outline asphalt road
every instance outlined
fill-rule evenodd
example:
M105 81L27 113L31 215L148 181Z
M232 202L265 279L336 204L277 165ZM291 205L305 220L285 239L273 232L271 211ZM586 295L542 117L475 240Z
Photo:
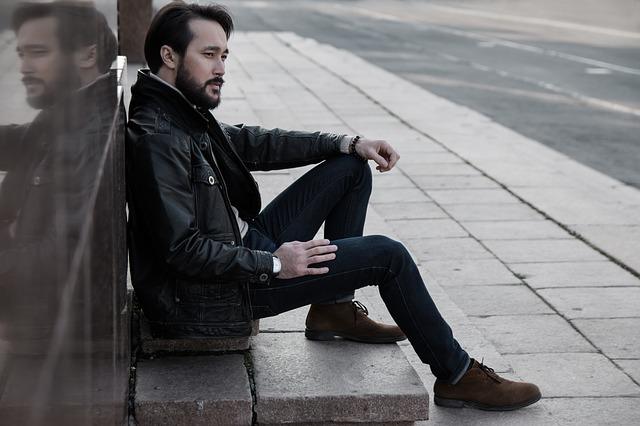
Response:
M469 107L524 135L545 144L621 181L640 188L640 0L569 0L561 2L542 0L534 2L521 0L411 1L344 0L340 1L297 0L243 1L224 1L235 15L237 30L290 31L348 50L449 100Z

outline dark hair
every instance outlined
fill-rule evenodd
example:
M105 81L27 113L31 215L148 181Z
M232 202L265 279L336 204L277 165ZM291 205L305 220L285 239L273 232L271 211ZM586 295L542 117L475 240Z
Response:
M228 40L233 30L233 19L225 7L217 4L204 5L194 4L187 4L182 1L174 1L160 9L152 20L145 39L144 52L147 63L151 71L156 73L162 64L160 50L163 45L169 45L178 55L184 55L187 47L193 38L193 34L189 27L189 22L194 19L202 19L214 21L220 24L225 32Z
M97 67L101 73L107 72L117 55L117 41L113 32L109 27L105 17L91 3L78 1L59 1L57 2L41 3L29 2L21 3L14 11L12 18L12 30L17 33L21 26L27 22L32 20L50 17L56 18L58 23L57 34L62 51L67 53L76 51L81 48L95 44L97 51Z

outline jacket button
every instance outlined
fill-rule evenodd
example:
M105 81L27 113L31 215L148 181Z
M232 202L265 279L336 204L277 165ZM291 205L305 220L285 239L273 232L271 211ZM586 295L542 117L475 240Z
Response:
M205 150L207 148L207 144L206 142L202 142L200 145L201 149Z
M268 274L264 273L262 273L259 278L260 280L260 281L264 282L268 280L269 278Z
M209 176L208 179L208 181L210 185L214 185L215 181L214 177L213 176Z
M235 241L230 241L230 245L234 246L235 245Z
M41 181L41 180L40 176L35 176L33 179L33 185L40 185Z

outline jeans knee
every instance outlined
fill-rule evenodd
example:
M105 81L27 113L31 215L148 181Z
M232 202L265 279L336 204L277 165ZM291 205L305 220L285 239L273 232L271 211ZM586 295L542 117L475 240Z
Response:
M377 248L379 251L383 259L395 261L396 260L404 260L411 257L405 246L400 242L386 236L380 235L373 235L365 237L367 240L367 246L371 248Z
M371 190L373 181L371 169L367 161L364 161L352 155L345 155L338 157L338 161L342 162L341 167L351 170L352 174L355 178L354 181L354 185L369 191Z

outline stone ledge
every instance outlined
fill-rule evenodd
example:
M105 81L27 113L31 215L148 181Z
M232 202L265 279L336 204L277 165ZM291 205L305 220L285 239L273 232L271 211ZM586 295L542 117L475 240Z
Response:
M140 347L142 354L147 356L159 353L181 353L206 352L211 353L237 351L241 351L249 349L251 342L251 336L244 337L224 338L179 339L170 339L154 338L151 334L148 322L143 318L140 319ZM252 335L254 336L258 333L259 325L259 321L254 321Z
M257 419L260 424L299 423L401 423L427 419L429 399L427 391L418 376L396 344L384 345L369 345L345 341L319 342L306 340L302 333L269 333L256 336L252 350L257 401L256 407Z
M250 425L252 421L252 399L248 377L244 363L244 356L239 354L216 356L193 356L158 358L151 360L141 360L137 367L136 400L136 419L140 425Z

